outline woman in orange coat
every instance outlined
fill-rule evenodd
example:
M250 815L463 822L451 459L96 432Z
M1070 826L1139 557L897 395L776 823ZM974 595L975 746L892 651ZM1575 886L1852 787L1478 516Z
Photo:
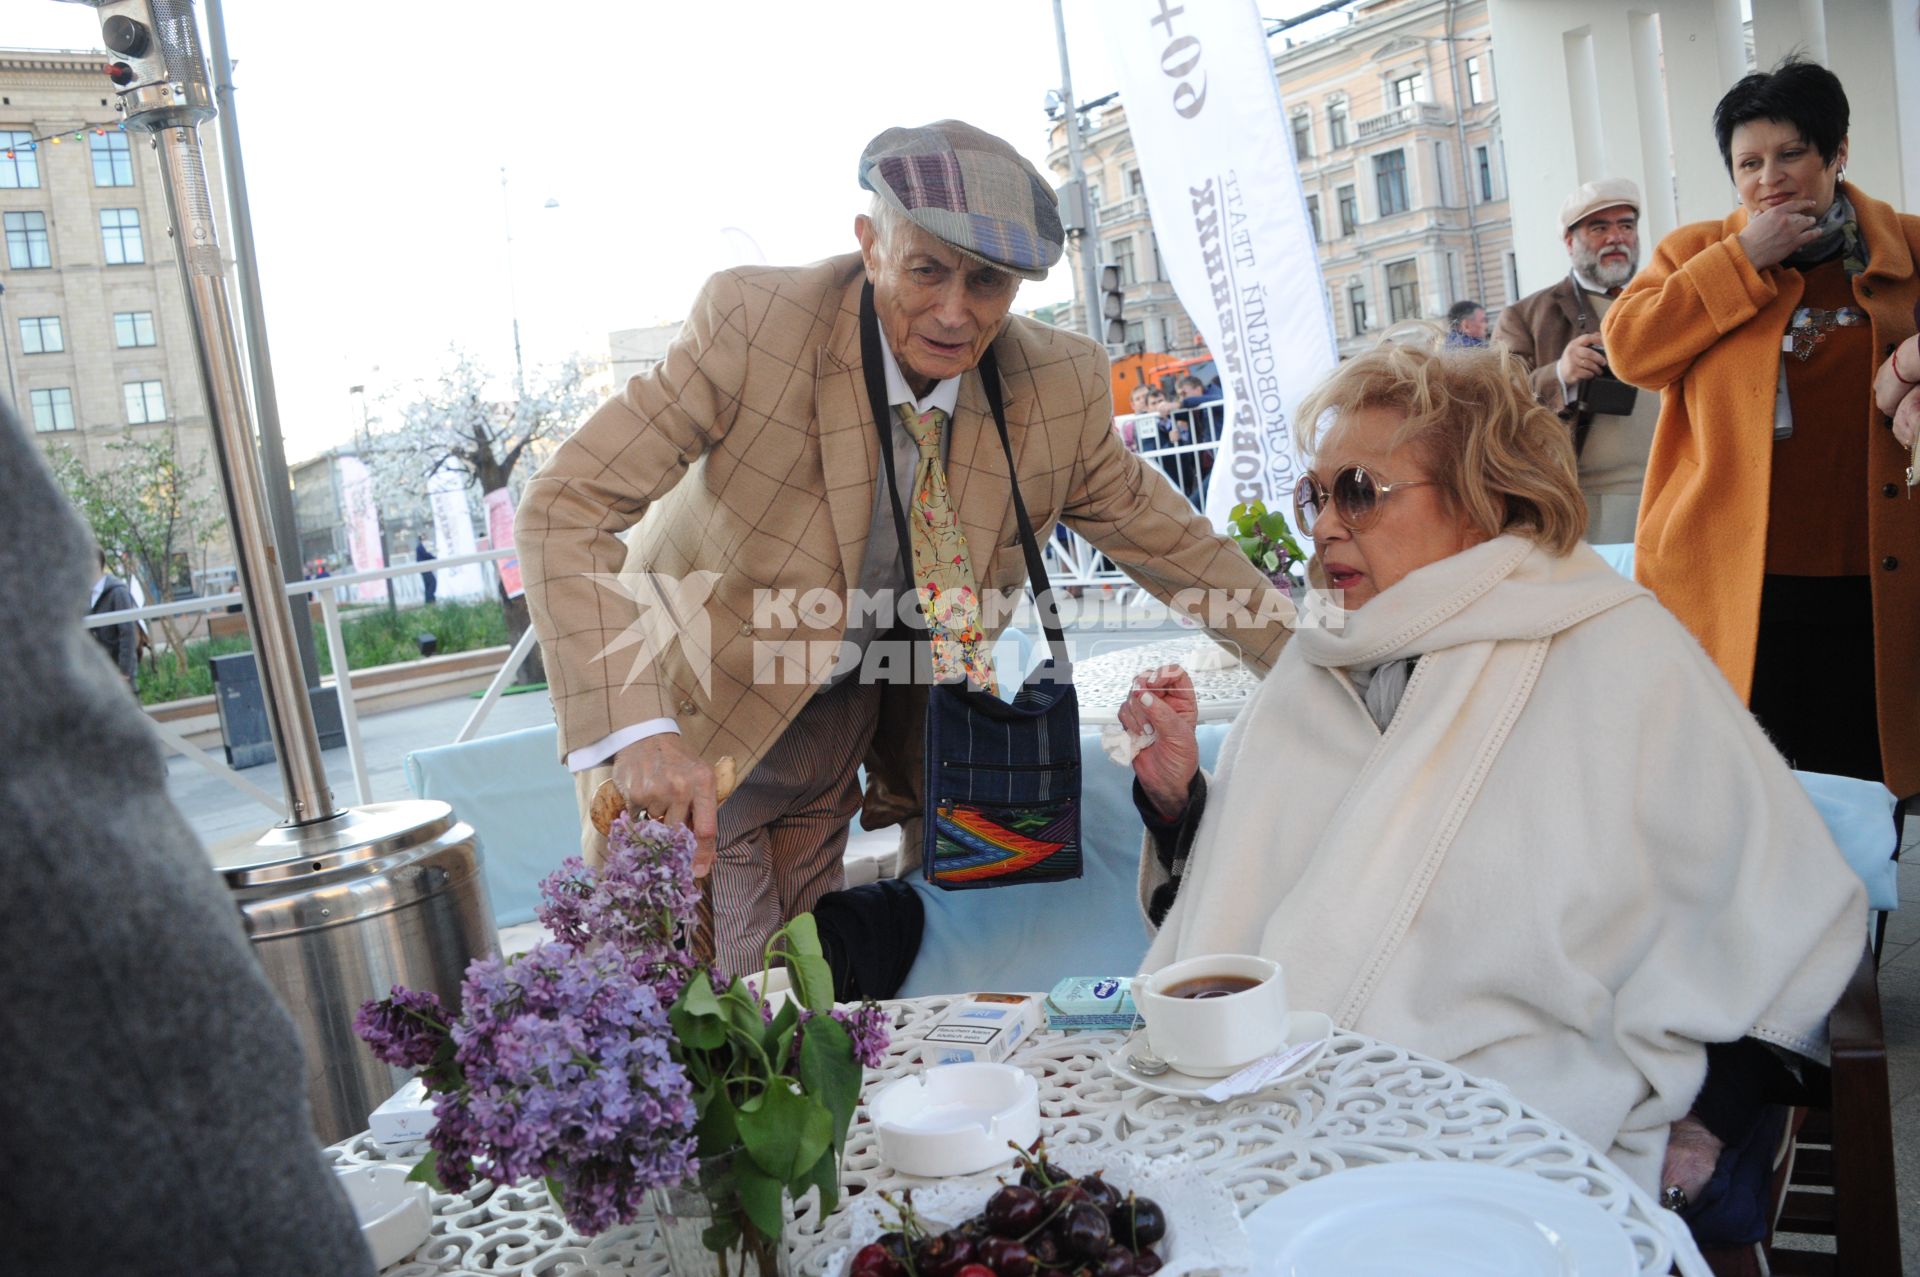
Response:
M1636 531L1636 574L1695 634L1793 766L1883 780L1899 795L1920 791L1920 503L1907 499L1906 455L1873 399L1875 368L1914 332L1914 308L1920 297L1920 218L1902 214L1844 181L1849 108L1838 78L1818 65L1791 61L1736 83L1716 107L1714 127L1742 206L1724 220L1677 228L1610 310L1603 327L1606 354L1616 377L1664 393Z

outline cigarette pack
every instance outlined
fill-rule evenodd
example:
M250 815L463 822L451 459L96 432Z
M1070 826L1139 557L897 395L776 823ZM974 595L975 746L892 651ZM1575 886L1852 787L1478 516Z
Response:
M376 1143L387 1145L405 1144L425 1139L436 1123L432 1099L426 1094L424 1081L416 1077L380 1105L369 1117L369 1132Z
M1069 977L1059 982L1046 999L1047 1027L1051 1030L1126 1030L1135 1026L1136 1012L1130 994L1130 979L1123 977Z
M954 1002L938 1022L924 1034L924 1062L929 1065L963 1062L1002 1062L1041 1026L1043 1020L1042 999L1035 994L973 993Z

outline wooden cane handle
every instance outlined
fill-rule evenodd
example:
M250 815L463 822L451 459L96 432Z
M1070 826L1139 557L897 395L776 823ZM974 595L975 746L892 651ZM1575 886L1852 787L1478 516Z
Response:
M624 796L613 780L609 777L597 787L591 800L589 814L594 827L603 837L609 834L614 820L629 807ZM720 757L714 767L716 804L725 802L737 786L737 766L732 755ZM645 815L644 809L634 808L635 814Z

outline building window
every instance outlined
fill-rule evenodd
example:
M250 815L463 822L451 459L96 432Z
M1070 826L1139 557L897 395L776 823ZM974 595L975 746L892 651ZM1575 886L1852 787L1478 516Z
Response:
M1420 318L1419 283L1416 261L1411 259L1387 264L1385 271L1388 295L1389 323Z
M40 186L36 153L30 132L0 130L0 189L36 188Z
M75 429L70 388L35 389L30 391L30 401L36 432L65 431Z
M65 350L61 322L57 316L26 317L19 320L22 349L24 354L55 353Z
M1126 321L1124 328L1125 343L1134 353L1145 351L1146 332L1144 320Z
M1517 299L1521 296L1521 292L1517 270L1517 256L1510 251L1506 256L1506 260L1509 290L1508 295L1509 299Z
M1449 206L1448 191L1448 165L1444 144L1436 141L1433 145L1433 154L1436 198L1434 202L1443 207Z
M1341 237L1350 237L1356 233L1359 218L1356 187L1352 185L1345 185L1338 188L1336 193Z
M1348 129L1349 119L1347 102L1342 98L1329 103L1327 110L1330 149L1336 150L1348 146Z
M1161 280L1165 278L1163 259L1158 247L1157 232L1149 231L1149 258L1147 264L1149 271L1148 279L1155 281Z
M39 212L7 212L3 219L9 268L15 269L49 268L51 264L49 243L44 214Z
M1141 170L1136 168L1126 170L1126 188L1129 197L1139 196L1144 193L1144 183Z
M124 132L115 131L103 134L96 133L89 137L93 165L94 183L96 187L132 187L133 173L128 138Z
M162 422L166 420L166 408L162 384L156 380L123 383L128 422L135 425Z
M1161 351L1172 351L1176 349L1174 320L1170 317L1160 318Z
M1471 104L1481 104L1491 99L1492 87L1490 70L1484 58L1476 56L1466 59L1466 70L1469 100Z
M1355 279L1349 283L1347 292L1352 334L1357 337L1369 329L1368 312L1364 285L1361 280Z
M1480 197L1483 202L1494 199L1489 147L1479 145L1475 150L1475 164Z
M1405 154L1403 150L1395 150L1375 156L1373 160L1379 216L1384 216L1407 212L1410 207L1407 183Z
M1320 205L1318 195L1311 195L1306 197L1306 209L1308 221L1313 240L1316 245L1321 242Z
M1304 112L1291 116L1291 122L1294 152L1297 162L1313 158L1311 115Z
M1394 107L1405 107L1426 100L1426 89L1424 72L1417 71L1393 78L1389 84L1389 100Z
M120 348L146 347L155 345L155 335L152 312L118 312L114 316L116 346Z
M1109 262L1119 268L1122 285L1131 285L1138 282L1133 236L1125 236L1108 242L1108 250Z
M99 215L106 264L134 264L145 262L138 209L122 209L101 209Z

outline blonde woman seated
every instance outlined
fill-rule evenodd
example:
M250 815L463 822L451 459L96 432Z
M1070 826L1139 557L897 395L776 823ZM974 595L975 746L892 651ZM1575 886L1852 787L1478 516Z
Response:
M1587 521L1566 429L1534 400L1521 367L1501 349L1439 351L1387 345L1347 362L1303 404L1297 419L1315 463L1296 491L1298 525L1315 540L1314 578L1345 602L1322 626L1303 624L1227 736L1213 777L1198 774L1191 684L1177 667L1141 676L1121 715L1130 731L1152 725L1158 740L1136 758L1136 797L1154 835L1142 865L1142 899L1159 930L1142 969L1209 952L1257 953L1284 963L1293 1005L1500 1082L1610 1155L1656 1196L1670 1184L1697 1198L1721 1150L1712 1125L1744 1139L1719 1109L1746 1110L1774 1051L1821 1058L1825 1017L1863 953L1865 893L1789 770L1696 642L1646 590L1614 572L1580 537ZM1721 1095L1702 1094L1710 1044L1725 1044Z

